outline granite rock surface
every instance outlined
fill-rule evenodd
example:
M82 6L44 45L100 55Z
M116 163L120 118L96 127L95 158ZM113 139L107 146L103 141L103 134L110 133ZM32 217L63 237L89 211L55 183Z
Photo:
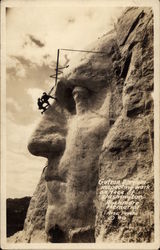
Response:
M34 242L126 242L153 242L154 233L153 212L154 214L153 197L154 180L153 175L153 141L154 137L153 124L153 100L152 96L153 88L153 14L151 8L139 8L134 7L126 9L119 19L114 29L104 35L96 41L90 50L100 51L104 53L90 54L82 57L77 67L66 75L58 82L55 93L57 99L46 112L31 139L28 146L30 153L48 158L48 164L43 174L31 201L25 222L24 230L17 235L17 241ZM121 186L124 180L133 183L133 191L136 187L136 183L144 182L141 191L141 199L137 198L137 206L136 215L132 214L128 215L128 207L126 208L125 219L122 210L107 208L108 195L102 198L101 191L102 185L98 180L113 181ZM114 198L113 193L111 198L113 202L120 202L121 196ZM126 195L130 192L126 190L122 195ZM114 191L114 185L109 184Z

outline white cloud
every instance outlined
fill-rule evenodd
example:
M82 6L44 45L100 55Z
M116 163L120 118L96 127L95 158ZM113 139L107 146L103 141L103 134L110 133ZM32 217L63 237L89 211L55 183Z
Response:
M19 63L17 59L15 58L13 58L9 56L7 56L6 64L8 68L16 68L16 65Z
M30 8L15 8L11 10L9 15L7 18L7 55L23 55L25 58L30 60L34 63L41 65L44 61L43 55L49 54L50 58L47 59L49 63L56 60L56 54L58 48L69 48L80 49L85 47L99 36L111 29L113 24L110 18L115 18L122 12L122 8L118 8L100 7L96 6L91 8L90 6L76 7L68 5L67 6L50 8L46 7L41 8L37 8L32 7L32 12ZM36 48L32 46L32 44L28 43L28 46L23 46L26 40L26 36L29 34L36 37L46 45L40 48ZM71 23L67 21L71 18L75 21Z
M35 190L37 184L39 180L43 168L46 164L46 159L44 158L38 158L33 156L27 157L24 155L8 151L7 154L7 197L12 197L16 198L21 197L28 195L32 195Z
M23 66L16 58L10 57L8 55L7 60L7 68L15 68L16 70L15 69L16 75L17 77L21 77L22 78L26 76L26 72L24 67Z
M28 151L27 144L31 135L35 129L40 120L38 119L33 123L29 126L18 125L9 119L7 118L6 138L7 140L7 178L7 197L21 197L27 195L32 195L33 193L41 173L44 166L45 166L46 160L45 158L32 156Z
M12 107L17 111L21 111L22 109L22 107L18 105L18 103L12 98L7 98L6 102L7 100L7 104L12 105L10 106L14 106Z
M43 90L38 88L28 88L27 92L32 98L32 104L33 110L35 110L36 112L37 108L37 99L42 96L43 92Z
M17 124L11 120L7 117L7 123L6 121L7 126L6 131L7 129L6 139L7 137L7 149L12 150L10 149L14 149L17 152L22 153L27 152L27 144L30 137L40 120L40 118L39 118L33 123L29 125L21 125Z
M49 90L53 87L55 86L55 79L53 78L49 78L52 80L48 81L50 80L45 80L44 84L48 90ZM48 92L49 92L49 91L48 91Z
M17 76L23 78L21 77L25 77L26 73L26 72L23 66L21 65L23 64L18 64L16 68L16 72Z

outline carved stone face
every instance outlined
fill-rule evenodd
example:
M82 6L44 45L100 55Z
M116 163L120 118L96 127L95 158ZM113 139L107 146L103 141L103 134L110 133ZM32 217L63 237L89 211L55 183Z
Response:
M110 90L108 86L107 80L103 79L97 80L91 77L85 78L81 73L81 67L76 69L70 78L61 80L57 85L56 94L58 101L54 101L52 105L45 113L38 127L34 133L28 146L30 152L35 155L48 158L48 165L45 171L45 178L47 183L48 193L48 207L46 217L46 231L49 236L51 241L55 242L94 242L94 227L96 211L95 208L95 202L96 188L98 180L98 161L103 142L109 130L109 116ZM89 72L88 64L86 62L86 72ZM59 239L54 239L54 235L58 234ZM101 64L105 68L105 63ZM87 238L84 237L84 231ZM92 68L95 66L93 62ZM98 59L95 59L96 64Z
M153 123L153 100L151 96L153 89L153 19L153 14L150 8L129 8L119 20L116 26L116 34L112 31L106 34L96 43L95 50L105 51L105 54L94 54L85 61L81 60L79 66L58 82L55 93L58 100L46 111L28 146L31 153L38 156L42 156L48 158L48 165L45 171L45 179L47 184L48 204L45 222L45 227L49 242L94 242L94 227L96 240L106 242L152 242L154 237L154 209L153 192L154 188L153 153L154 128ZM97 185L99 178L104 180L123 181L135 183L135 188L131 185L124 189L126 196L133 198L135 189L137 194L137 183L142 180L146 182L149 189L144 188L140 202L136 199L136 215L131 215L130 209L118 208L114 219L112 215L113 210L106 206L106 202L109 198L106 191L106 197L100 194L100 185ZM115 192L116 198L116 204L123 204L121 195ZM113 189L111 188L110 200L111 204L115 197L112 193Z

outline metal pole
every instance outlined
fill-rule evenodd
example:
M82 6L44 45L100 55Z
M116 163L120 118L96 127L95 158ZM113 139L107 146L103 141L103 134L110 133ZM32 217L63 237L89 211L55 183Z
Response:
M57 59L56 72L55 85L56 87L58 75L58 70L59 58L59 54L60 50L58 48L57 53Z
M65 49L61 48L60 50L67 51L71 51L75 52L73 51L77 52L81 52L90 53L94 53L107 54L107 52L102 51L104 52L100 51L91 51L83 50L69 49Z
M49 77L53 77L54 78L55 76L55 86L51 88L52 89L48 92L51 93L56 85L57 85L58 75L59 71L58 73L59 59L60 50L67 51L79 52L92 53L107 54L107 52L98 51L94 51L80 50L72 49L60 48L62 49L58 49L57 52L57 62L55 72L56 70L56 74ZM65 67L59 68L61 69L66 68L70 65L68 65Z

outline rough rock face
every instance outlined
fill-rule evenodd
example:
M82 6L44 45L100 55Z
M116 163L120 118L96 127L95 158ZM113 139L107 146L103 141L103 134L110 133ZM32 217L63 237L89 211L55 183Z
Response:
M153 204L153 189L154 185L153 174L153 102L151 94L153 90L153 24L152 13L150 9L139 9L131 8L125 12L124 16L120 18L117 27L117 35L116 40L119 47L119 52L121 56L118 65L121 69L120 78L113 83L114 89L110 92L114 93L122 83L122 95L116 100L122 108L115 122L104 141L99 161L99 179L119 181L126 180L132 181L135 187L137 182L145 181L148 185L146 190L146 185L141 185L141 192L142 196L138 208L137 215L128 215L125 221L116 217L116 223L114 224L115 217L109 216L109 209L106 209L106 200L102 201L99 191L101 186L98 187L97 196L100 202L97 208L96 233L97 240L108 242L151 242L153 239L153 233L154 229L153 216L154 211ZM137 194L139 190L140 186L137 186ZM115 104L111 102L111 107ZM115 82L119 86L115 86ZM117 214L121 215L121 211Z
M25 223L25 232L29 232L28 242L44 241L57 242L93 242L97 241L110 242L151 242L153 238L154 227L153 222L153 101L151 93L153 89L153 14L151 8L128 8L119 19L115 29L98 39L90 50L100 51L106 53L88 54L81 59L79 66L59 81L55 93L58 99L46 112L41 122L32 137L28 146L31 153L38 156L48 157L48 165L44 172L44 177L41 181L42 191L38 188L34 195L34 200L32 199ZM142 197L137 206L137 215L127 214L125 220L122 216L122 210L113 209L114 217L106 205L109 198L109 190L105 198L100 195L102 186L99 180L114 181L110 186L113 191L118 182L120 188L126 179L129 184L129 189L132 182L132 191L136 190L136 182L145 181L141 190ZM120 197L111 196L113 202L119 202L123 195L129 196L130 192L127 188ZM44 188L47 183L47 192Z
M24 221L26 217L27 210L30 202L31 197L24 197L22 198L17 199L8 198L7 201L7 237L9 237L14 234L18 231L23 230L24 225Z

